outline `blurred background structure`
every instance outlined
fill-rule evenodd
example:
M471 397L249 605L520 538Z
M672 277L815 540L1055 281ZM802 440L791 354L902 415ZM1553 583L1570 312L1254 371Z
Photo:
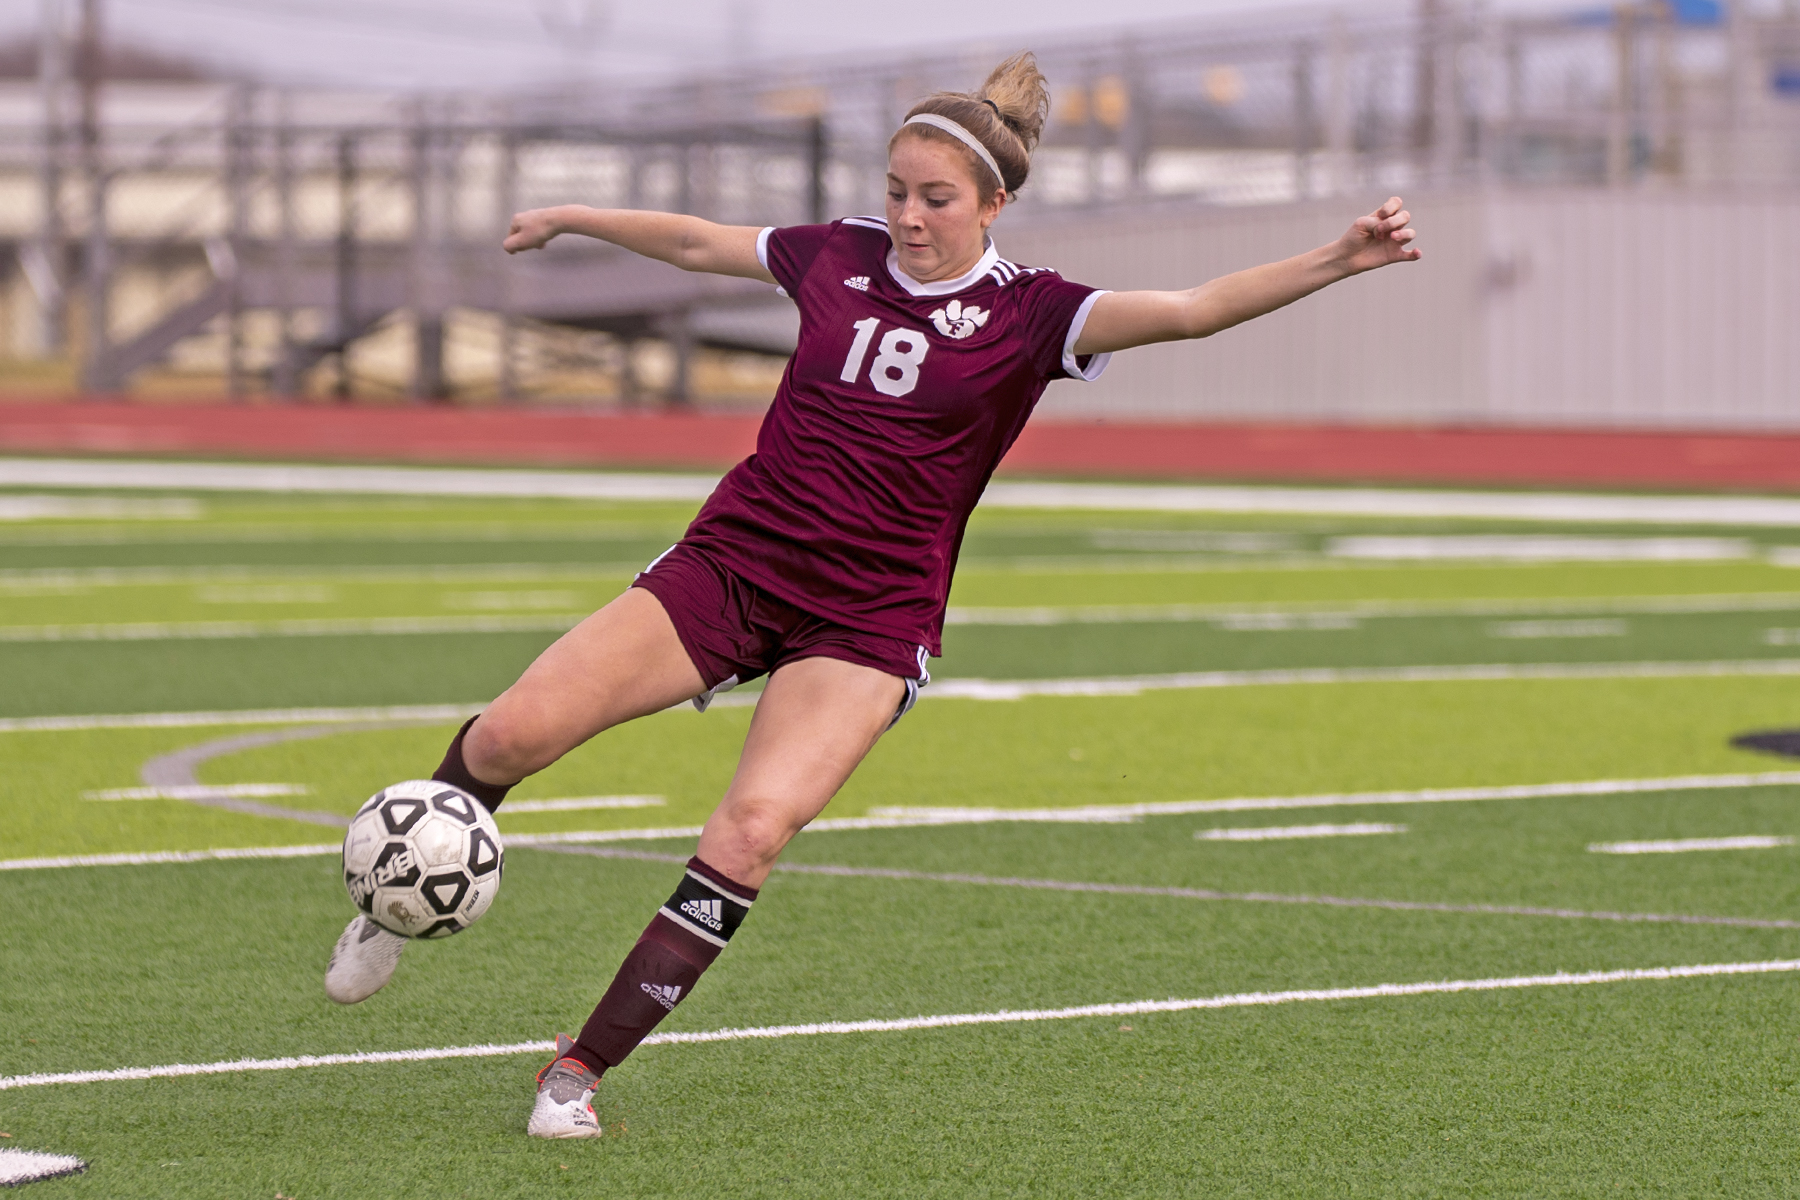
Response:
M658 208L743 224L790 224L882 210L885 142L912 99L936 88L970 89L1005 52L1030 45L1051 81L1055 107L1030 185L994 231L1004 254L1105 288L1177 287L1321 243L1392 192L1407 196L1427 261L1359 281L1214 341L1122 355L1098 386L1052 388L1047 413L1153 419L1800 431L1800 38L1800 9L1790 1L1653 0L1519 12L1461 0L1421 0L1405 10L1264 10L1118 31L799 59L756 59L694 73L484 89L361 90L271 82L148 51L109 33L101 0L40 0L41 19L0 51L0 388L15 395L566 404L752 410L767 402L798 325L791 305L762 284L694 275L566 238L542 254L508 258L496 248L512 210L559 202Z

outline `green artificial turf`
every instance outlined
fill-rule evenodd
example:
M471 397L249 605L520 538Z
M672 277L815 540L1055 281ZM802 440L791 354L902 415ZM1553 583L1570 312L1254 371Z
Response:
M91 1170L28 1193L176 1197L805 1196L1775 1196L1791 1194L1800 1064L1791 973L649 1048L608 1076L597 1102L605 1138L547 1145L522 1136L538 1055L0 1090L0 1146L80 1154ZM788 863L1263 894L1261 901L1118 895L794 872L774 875L741 937L666 1027L691 1030L1800 956L1800 930L1284 903L1303 896L1800 921L1796 848L1623 857L1588 852L1594 841L1800 834L1800 786L1193 814L1114 824L1011 823L803 834ZM0 716L478 702L504 688L567 616L601 603L681 531L693 505L198 495L190 520L26 523L0 532L0 627L406 618L541 622L512 632L0 642ZM393 985L354 1009L325 1002L318 977L349 907L333 856L0 872L0 1074L536 1040L576 1028L676 873L672 864L514 846L500 903L466 936L409 950ZM1519 612L1362 613L1334 628L1203 619L1115 624L951 625L939 677L1042 678L1197 670L1800 657L1769 629L1800 628L1800 608L1663 614L1632 611L1642 597L1800 593L1800 574L1762 561L1551 565L1343 563L1320 555L1344 533L1532 532L1741 537L1766 548L1788 533L1150 514L985 512L973 522L953 602L965 608L1169 604L1309 610L1360 602L1522 601ZM1728 746L1745 730L1800 726L1800 692L1789 677L1721 677L1299 684L994 701L929 698L880 743L826 816L900 804L1022 808L1784 770L1792 763ZM90 801L83 792L138 786L147 760L257 730L231 725L0 732L0 858L336 842L335 829L164 800ZM727 783L752 710L670 711L605 734L517 789L518 798L654 794L660 806L499 816L509 834L698 825ZM304 785L288 807L343 815L381 784L431 770L455 722L331 732L208 758L198 779ZM1202 829L1320 823L1400 823L1404 833L1248 843L1195 840ZM1586 637L1503 637L1498 622L1594 617L1556 611L1572 599L1617 602L1616 630ZM680 839L624 843L625 850L681 856Z

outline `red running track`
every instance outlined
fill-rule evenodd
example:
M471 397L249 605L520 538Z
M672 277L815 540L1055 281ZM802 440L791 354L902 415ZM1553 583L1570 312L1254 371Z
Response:
M1531 429L1447 429L1231 424L1183 425L1040 421L1030 424L1001 468L1006 473L1110 478L1800 490L1800 436ZM145 455L582 467L720 469L752 451L759 417L686 414L590 414L554 410L70 403L0 403L0 453Z

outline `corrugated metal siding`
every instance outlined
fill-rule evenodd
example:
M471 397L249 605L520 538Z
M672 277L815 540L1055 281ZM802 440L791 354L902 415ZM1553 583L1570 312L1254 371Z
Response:
M1606 193L1488 193L1413 199L1425 259L1335 286L1280 312L1201 342L1141 348L1118 356L1100 383L1056 385L1043 402L1049 414L1174 419L1248 419L1441 424L1560 424L1621 427L1800 428L1800 197L1742 198ZM1183 209L1084 220L1068 217L994 232L1004 255L1024 264L1054 266L1069 278L1115 289L1175 289L1323 244L1381 196L1269 208Z

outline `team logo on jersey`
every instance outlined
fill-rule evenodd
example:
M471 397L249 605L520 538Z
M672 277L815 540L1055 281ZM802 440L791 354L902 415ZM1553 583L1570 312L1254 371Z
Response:
M959 340L967 338L985 325L990 313L973 306L964 307L960 301L953 299L944 308L932 312L931 318L938 331L945 336Z
M863 292L868 292L870 285L870 278L866 276L857 276L844 279L844 285L853 289Z

